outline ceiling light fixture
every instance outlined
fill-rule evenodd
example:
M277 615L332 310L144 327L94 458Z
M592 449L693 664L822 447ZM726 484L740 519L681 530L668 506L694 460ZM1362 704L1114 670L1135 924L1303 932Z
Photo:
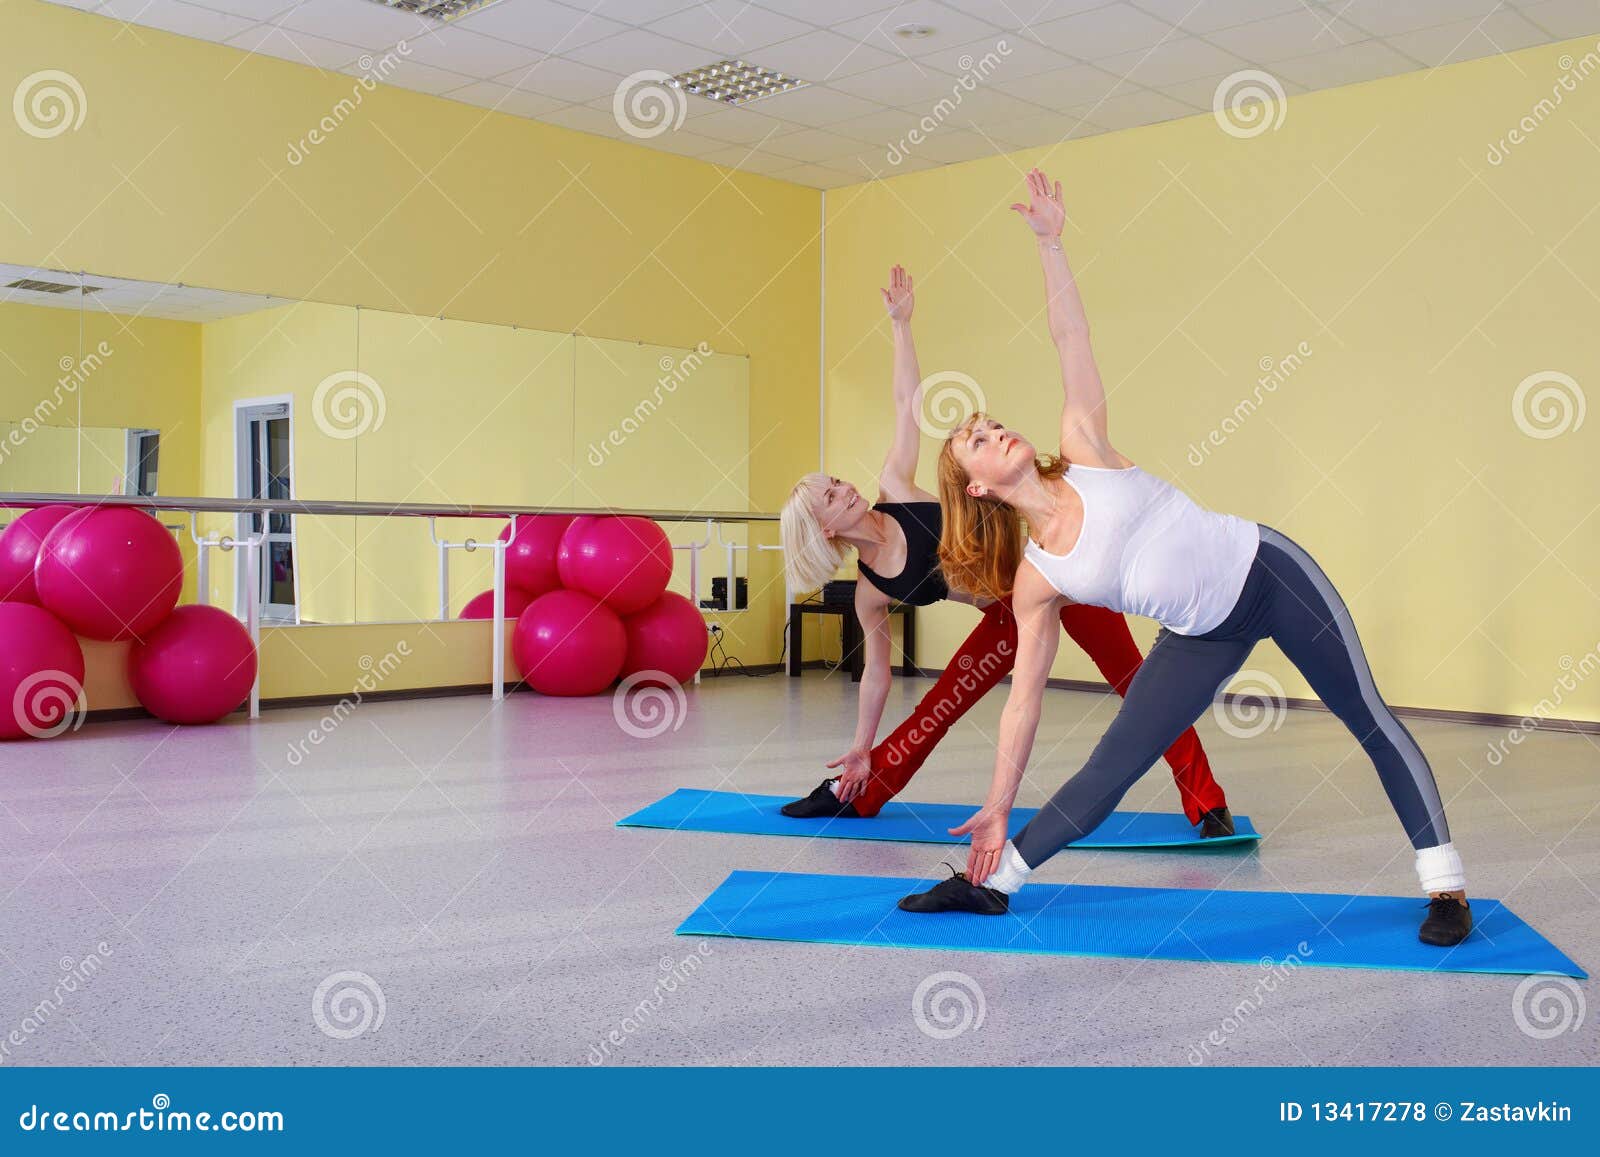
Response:
M446 22L485 8L499 2L499 0L370 0L386 7L407 12L438 21Z
M918 40L929 38L935 34L936 29L929 25L914 23L908 23L894 27L895 34L903 38Z
M687 92L729 105L741 105L807 86L806 82L795 77L739 60L724 60L702 68L687 71L671 77L668 83Z

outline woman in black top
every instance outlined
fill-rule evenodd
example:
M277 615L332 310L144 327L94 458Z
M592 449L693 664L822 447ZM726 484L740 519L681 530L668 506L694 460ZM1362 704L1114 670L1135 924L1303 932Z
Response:
M842 769L807 796L782 808L791 817L870 817L902 789L954 722L1012 669L1017 651L1017 626L1008 601L983 601L983 617L913 713L883 743L874 743L892 678L888 616L894 603L924 606L946 599L980 605L968 592L949 589L939 569L937 552L942 523L939 500L914 482L920 443L921 376L909 325L914 303L911 277L897 265L882 296L894 329L895 436L879 477L879 501L871 506L851 483L825 474L809 474L800 480L783 508L781 527L788 581L795 594L816 589L835 574L849 547L856 547L861 580L855 584L855 610L862 627L865 651L856 733L850 749L826 767ZM1102 608L1071 603L1061 611L1063 626L1121 695L1142 660L1122 615ZM1167 751L1187 816L1207 836L1232 835L1232 820L1197 736L1191 729Z

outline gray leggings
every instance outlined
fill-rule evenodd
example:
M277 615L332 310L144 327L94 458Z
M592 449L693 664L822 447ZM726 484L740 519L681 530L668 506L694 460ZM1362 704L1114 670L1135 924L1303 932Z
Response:
M1433 847L1451 840L1433 773L1415 740L1380 698L1348 611L1328 578L1305 551L1283 535L1263 525L1259 549L1237 603L1223 624L1200 636L1180 636L1163 629L1129 687L1120 710L1082 769L1064 784L1013 840L1017 851L1030 867L1036 867L1064 846L1094 830L1170 744L1200 717L1221 687L1239 670L1257 642L1270 637L1306 678L1322 701L1349 729L1371 759L1394 808L1415 849Z

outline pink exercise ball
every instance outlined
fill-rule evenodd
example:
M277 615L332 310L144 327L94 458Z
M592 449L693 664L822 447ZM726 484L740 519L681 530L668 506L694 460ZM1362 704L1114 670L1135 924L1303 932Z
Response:
M493 619L493 593L492 589L481 592L466 603L458 617L463 620L472 619ZM533 600L533 596L508 584L505 593L504 613L507 619L516 620Z
M177 724L201 724L214 722L241 706L248 698L257 674L257 654L246 628L230 614L212 606L188 605L176 609L128 652L128 679L140 703L156 717Z
M620 672L627 646L626 631L617 615L601 603L578 591L556 590L536 598L519 617L513 637L513 652L517 666L530 686L545 695L578 696L595 694L609 687Z
M562 585L601 600L619 615L628 615L644 609L660 597L670 580L673 562L671 543L659 526L647 519L633 516L584 516L576 517L562 538L557 558Z
M67 627L44 608L28 603L0 603L0 720L0 739L52 736L68 722L80 699L86 664L78 641Z
M40 604L34 578L34 570L43 539L56 524L79 508L70 506L46 506L29 510L12 521L0 535L0 600Z
M139 509L120 507L81 508L62 519L44 538L34 570L40 602L77 633L96 640L119 641L142 637L171 613L178 600L183 582L182 556L173 535L152 516Z
M514 587L526 592L530 600L562 586L556 560L558 547L574 516L566 515L518 516L516 538L511 540L509 523L499 534L500 541L511 541L506 553L506 581L508 587Z
M625 618L623 622L627 637L627 649L622 669L624 678L644 671L659 671L680 684L689 682L700 669L708 649L709 637L704 617L687 597L668 591L647 608Z

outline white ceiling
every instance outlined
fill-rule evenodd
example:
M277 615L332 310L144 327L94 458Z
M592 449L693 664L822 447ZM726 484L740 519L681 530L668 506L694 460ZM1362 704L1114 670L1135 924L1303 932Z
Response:
M389 53L386 83L821 188L1210 111L1220 81L1243 68L1267 70L1289 96L1600 32L1600 0L1012 0L506 0L444 25L369 0L50 0L132 24L166 30L323 69L370 76ZM623 130L612 101L625 79L642 70L682 71L732 56L798 76L811 86L738 109L689 95L682 125L643 140ZM958 77L1004 38L1010 51L925 141L891 164L889 149L956 89ZM893 30L910 23L933 29L925 39L907 39Z
M79 274L28 266L0 263L0 303L25 304L76 311L82 308L93 311L194 322L214 321L285 304L286 299L85 274L82 282L96 291L85 295L75 291L64 293L39 292L5 287L20 279L78 285Z

